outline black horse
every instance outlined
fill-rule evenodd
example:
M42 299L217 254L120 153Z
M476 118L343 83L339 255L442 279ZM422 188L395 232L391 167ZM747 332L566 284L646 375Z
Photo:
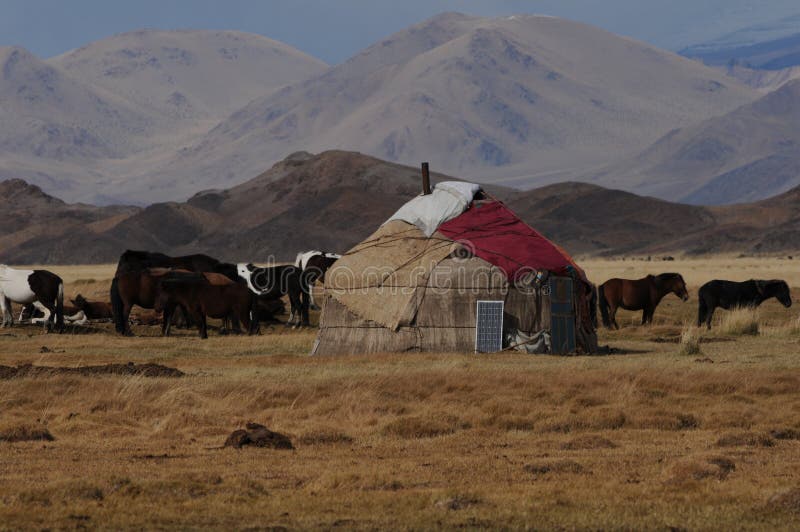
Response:
M215 272L223 269L227 271L219 271L233 280L238 280L234 265L227 265L212 257L202 254L198 254L176 257L171 257L162 253L134 250L126 250L120 257L110 291L110 299L113 311L116 331L121 334L125 334L128 330L127 323L124 322L124 305L118 290L118 278L122 275L129 273L139 273L151 268L170 268L190 271L199 273L204 272Z
M699 290L698 327L705 323L710 330L713 315L716 308L719 307L727 310L739 307L757 307L766 300L774 297L787 308L791 306L792 302L789 288L786 282L782 280L750 280L743 282L736 282L724 280L713 280L703 285Z

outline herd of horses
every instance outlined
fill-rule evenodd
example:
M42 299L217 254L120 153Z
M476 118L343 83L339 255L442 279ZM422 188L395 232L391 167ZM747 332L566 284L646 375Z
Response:
M110 290L110 303L88 301L79 294L73 301L73 313L65 321L81 323L94 319L113 319L116 331L122 335L131 335L130 314L134 305L161 313L162 334L168 336L175 317L180 313L187 324L197 326L200 338L208 338L207 317L222 319L224 331L257 333L261 322L274 319L274 313L282 307L281 297L288 296L291 311L286 326L309 326L309 308L313 303L311 287L318 280L324 281L325 272L341 257L337 254L313 251L298 254L295 264L261 267L246 263L226 263L204 254L171 257L161 253L127 250L120 257ZM19 270L0 264L0 309L3 315L2 327L13 325L12 302L24 305L34 321L44 323L48 330L57 329L60 333L65 329L64 284L60 277L46 270ZM636 280L613 278L596 287L596 297L604 326L617 329L616 314L618 309L642 310L642 325L652 323L655 310L663 298L671 293L685 301L690 298L683 277L677 273L665 273ZM706 325L710 329L714 312L718 308L756 307L774 297L788 309L792 303L789 287L784 280L751 280L743 282L712 280L698 290L698 326ZM43 317L33 317L37 310Z
M262 309L269 308L269 304L287 295L290 303L290 315L286 326L308 326L311 288L317 280L324 280L325 272L341 256L316 250L299 254L294 265L283 265L260 267L244 263L235 264L222 262L205 254L174 257L152 252L127 250L120 257L110 291L111 306L117 333L130 336L129 316L134 305L162 312L162 333L168 336L175 312L180 309L188 321L196 324L201 338L207 338L207 317L221 319L237 333L243 324L248 334L256 333L263 316Z
M48 330L64 331L66 322L82 324L91 319L113 319L116 331L123 335L131 335L130 314L134 305L162 313L162 333L168 336L175 316L179 311L188 324L197 326L200 338L208 338L207 317L222 319L224 331L228 326L235 332L257 333L260 322L273 319L274 313L283 307L280 299L288 295L291 309L287 326L308 326L312 286L318 280L324 280L325 273L340 256L315 250L299 254L295 264L263 267L242 263L238 264L226 263L204 254L173 257L160 253L127 250L120 257L110 288L109 303L88 301L79 294L72 302L74 314L65 317L63 280L47 270L22 270L0 265L0 308L3 314L3 327L13 324L12 302L23 305L23 313L30 312L33 323L42 322ZM38 310L43 317L33 317Z

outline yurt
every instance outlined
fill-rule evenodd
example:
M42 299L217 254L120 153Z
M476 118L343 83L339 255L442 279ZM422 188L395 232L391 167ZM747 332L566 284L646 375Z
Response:
M311 353L315 355L427 352L490 352L516 350L531 353L595 353L597 349L591 285L580 267L563 250L522 221L500 201L494 199L475 184L451 181L438 183L431 192L410 200L371 235L342 256L325 275L319 334Z

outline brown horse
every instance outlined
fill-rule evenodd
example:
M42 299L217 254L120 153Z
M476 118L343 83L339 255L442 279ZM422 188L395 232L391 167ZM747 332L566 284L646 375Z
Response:
M162 326L162 335L168 336L174 319L176 309L180 308L184 310L184 316L192 317L191 312L175 299L165 295L162 284L154 309L163 313ZM237 283L225 275L220 273L210 272L205 272L198 274L203 277L189 276L173 279L173 281L196 282L209 284L215 286L227 286ZM229 324L229 317L232 331L236 333L241 333L240 327L240 323L235 313L223 317L223 326L220 332L226 331ZM148 271L158 273L166 272L193 273L186 270L152 268Z
M231 279L236 279L235 266L224 264L212 257L200 254L177 257L171 257L160 253L134 250L126 250L120 257L115 275L111 285L110 298L114 315L116 331L122 334L130 334L129 327L123 320L128 318L128 314L123 316L123 304L117 287L119 277L125 274L139 272L151 268L171 268L185 270L193 272L217 272L226 273L220 269L227 266L233 268Z
M166 279L190 279L203 281L204 277L200 274L183 270L173 270L165 268L152 268L139 271L131 271L120 274L116 277L114 291L118 300L119 309L115 311L115 318L122 327L121 333L125 335L132 335L129 324L129 318L132 307L136 305L148 309L153 309L159 296L161 285Z
M218 274L207 273L203 279L167 279L161 283L155 307L156 310L163 310L164 314L162 334L169 337L171 316L175 308L179 306L184 308L197 324L200 337L204 339L208 337L206 317L225 319L230 316L244 324L250 334L252 334L251 317L253 311L255 296L244 284L231 282L228 278L216 280L207 278Z
M642 325L652 322L654 311L664 296L672 292L685 302L689 297L684 280L680 274L674 273L664 273L656 276L650 275L642 279L633 280L614 278L607 281L599 286L599 304L604 325L608 328L620 329L614 317L619 307L628 310L643 310Z

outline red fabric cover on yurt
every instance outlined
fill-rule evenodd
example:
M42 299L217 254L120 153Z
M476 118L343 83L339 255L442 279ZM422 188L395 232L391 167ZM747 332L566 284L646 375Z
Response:
M570 268L574 269L583 281L588 282L583 271L564 250L550 241L525 223L503 204L497 200L488 202L473 202L463 214L440 225L438 231L454 241L461 242L469 246L477 256L502 269L510 280L517 280L518 276L532 270L547 270L558 275L568 275Z

